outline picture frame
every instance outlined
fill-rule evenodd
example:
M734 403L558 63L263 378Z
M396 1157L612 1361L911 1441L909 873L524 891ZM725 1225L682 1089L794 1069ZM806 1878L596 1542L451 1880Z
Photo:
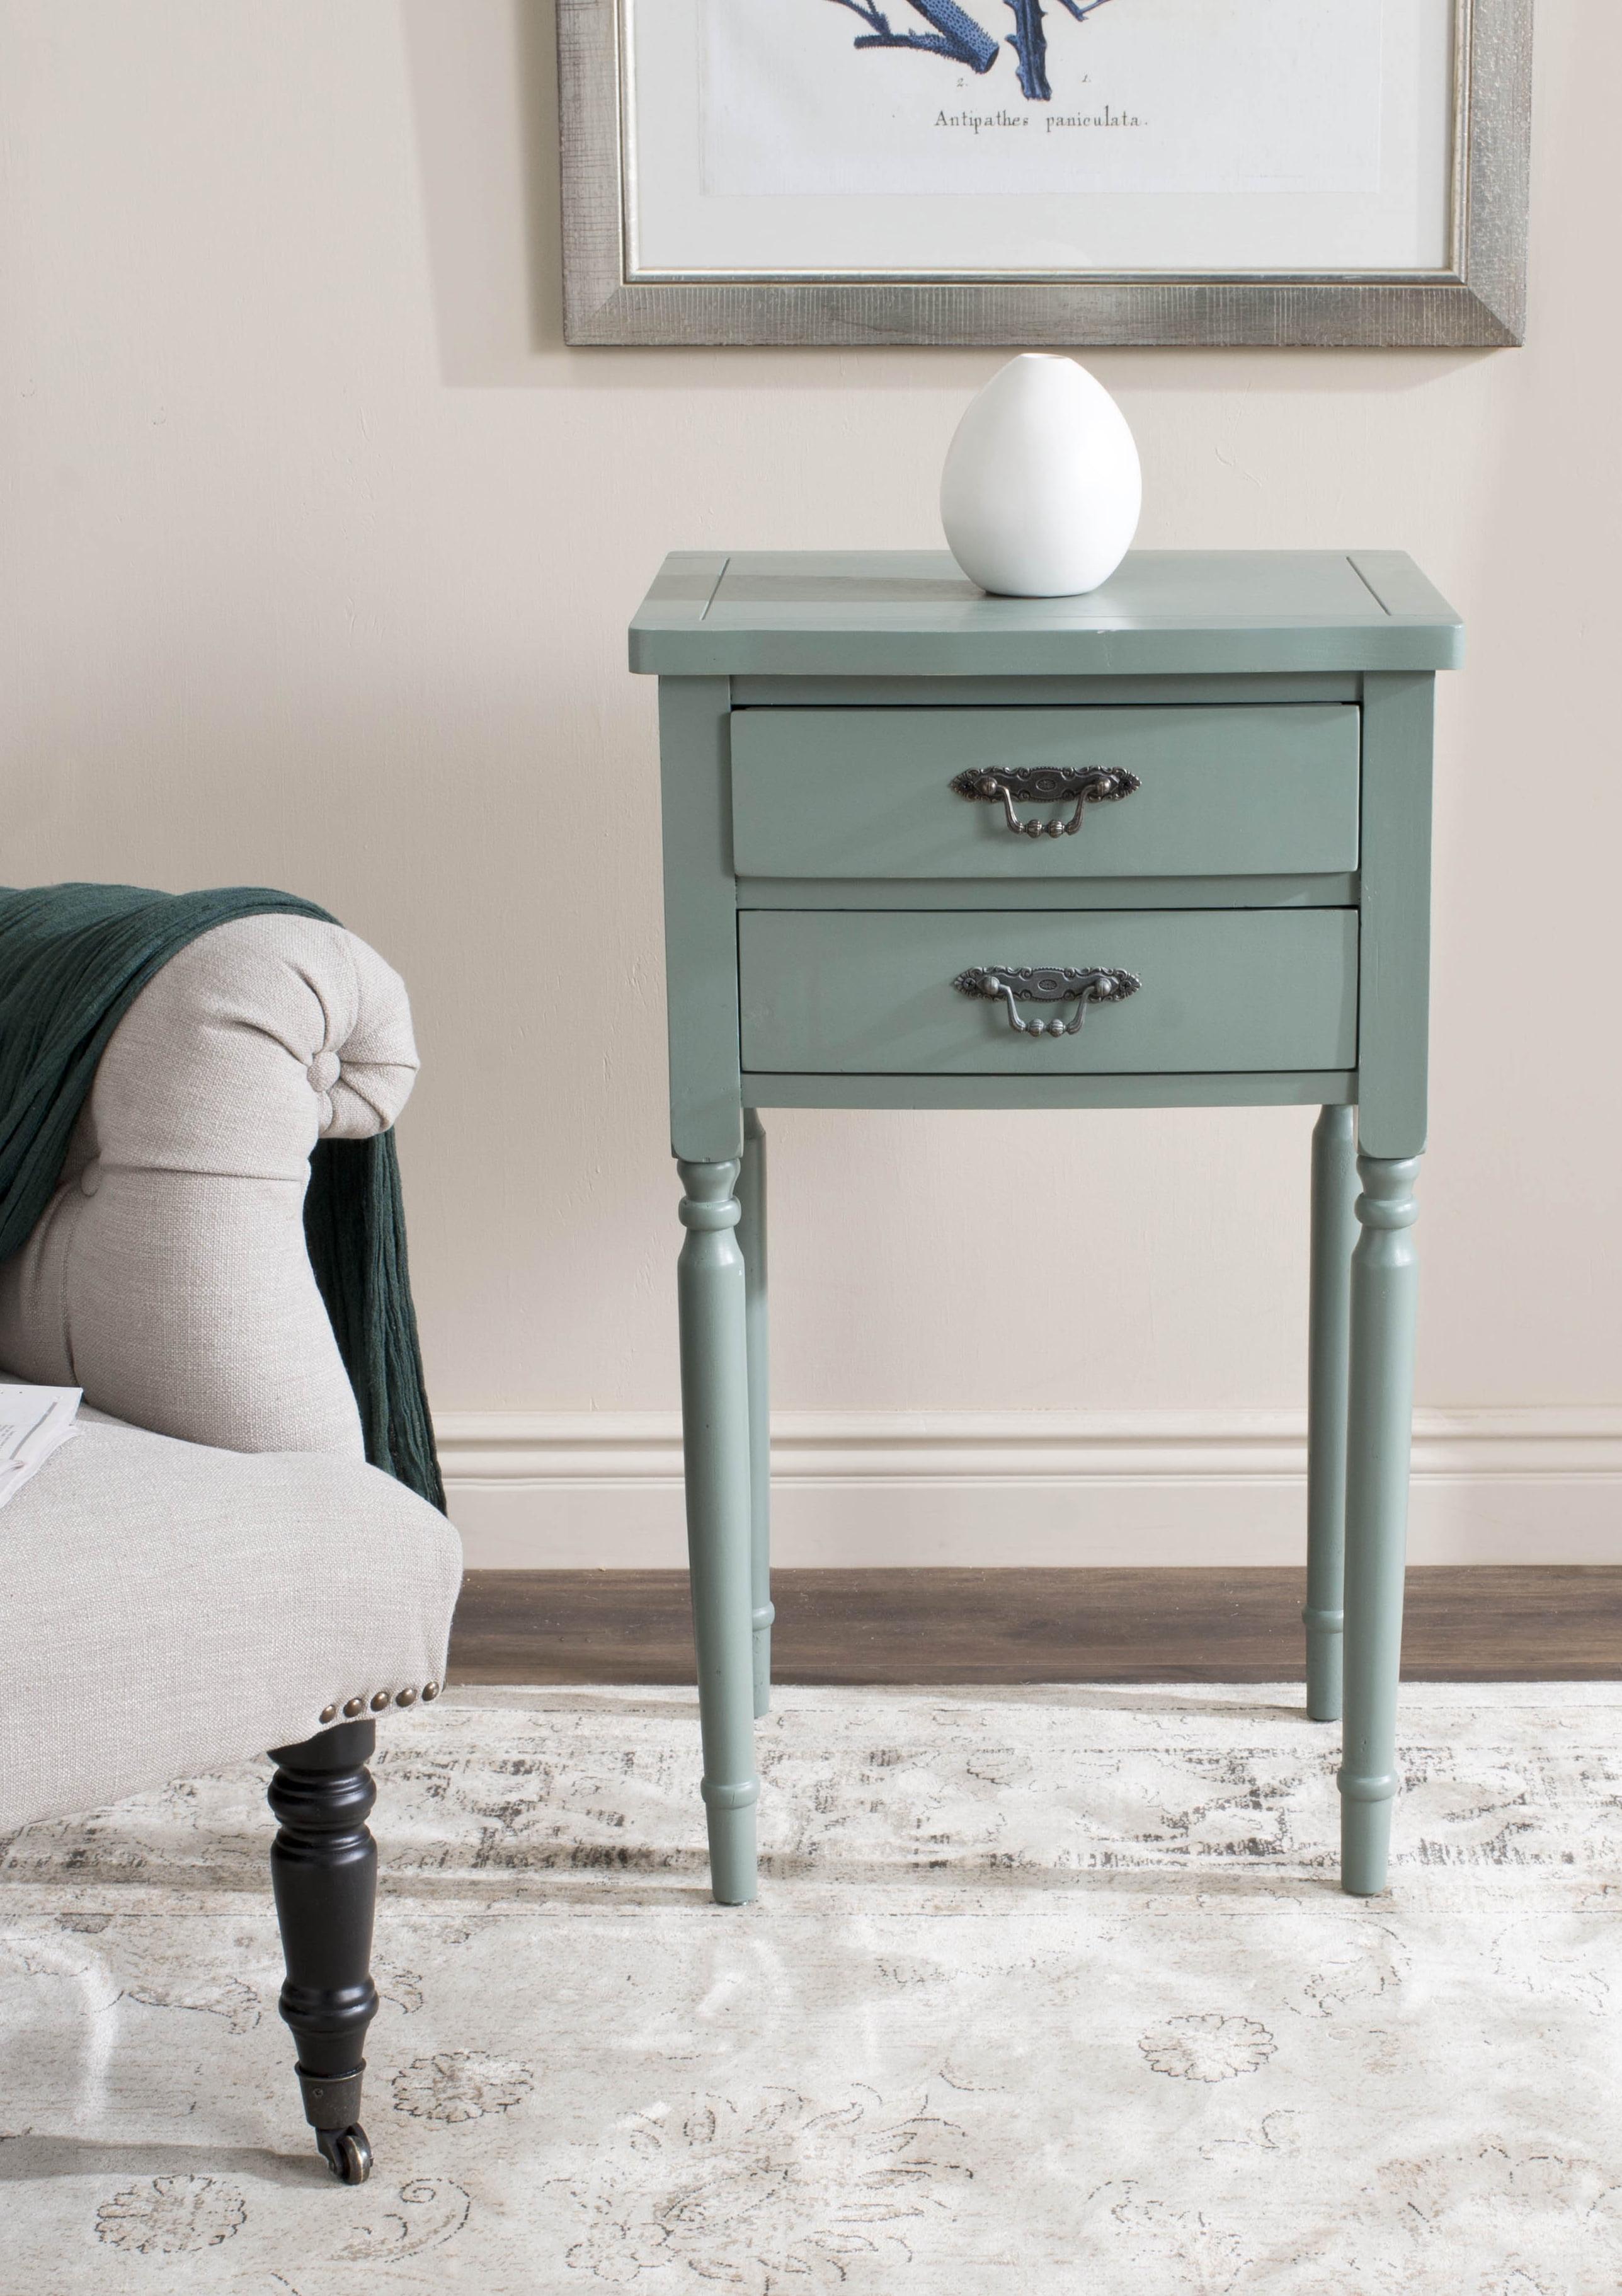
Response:
M1023 53L1044 34L1078 85L1077 56L1121 56L1131 28L1135 84L1172 87L1164 117L1175 120L1187 43L1168 31L1167 0L558 0L565 340L578 345L1265 345L1480 348L1524 340L1533 0L1422 0L1446 14L1446 72L1384 62L1412 20L1380 16L1383 0L1317 0L1325 68L1294 54L1264 122L1279 122L1276 172L1241 176L1257 136L1249 119L1230 158L1218 133L1071 138L1049 156L1053 127L1139 125L1104 94L1069 98L1060 71ZM1030 246L1033 226L1083 212L1118 243L1094 268ZM1241 45L1256 19L1236 14L1184 20L1231 26L1235 83L1247 101L1258 76ZM884 73L884 144L853 145L847 114L872 105ZM1413 223L1385 186L1403 134L1412 145ZM834 152L818 142L836 107L807 95L807 63L840 77ZM761 27L799 41L774 83ZM723 71L750 101L700 100L700 45L707 92ZM974 167L1003 170L992 193L965 188ZM889 242L877 258L847 243L871 233ZM1086 202L1054 168L1089 172ZM1023 201L1006 193L1058 180L1059 192ZM935 73L941 108L910 98ZM1393 82L1382 91L1368 80L1371 53ZM877 189L902 198L864 197L869 175L888 168ZM1184 101L1184 121L1223 111Z

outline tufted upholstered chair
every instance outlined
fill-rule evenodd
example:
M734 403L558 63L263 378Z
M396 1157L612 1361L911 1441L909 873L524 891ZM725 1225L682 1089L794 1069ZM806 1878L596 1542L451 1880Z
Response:
M371 2165L359 2112L365 2031L377 2004L369 1968L376 1855L366 1826L376 1719L438 1695L461 1563L455 1533L436 1509L365 1462L359 1417L305 1247L301 1211L311 1152L319 1136L362 1137L392 1124L418 1067L404 983L369 947L332 923L268 914L217 927L177 955L139 995L105 1049L54 1199L22 1250L0 1266L0 1376L85 1389L79 1431L0 1512L0 1830L84 1811L140 1790L274 1749L272 1874L288 1972L280 2008L294 2035L307 2116L333 2173L357 2183Z

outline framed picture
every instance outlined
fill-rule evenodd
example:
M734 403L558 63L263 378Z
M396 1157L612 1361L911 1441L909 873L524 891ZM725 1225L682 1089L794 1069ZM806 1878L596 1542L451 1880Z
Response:
M566 336L575 343L1503 345L1522 340L1532 0L558 0L564 195Z

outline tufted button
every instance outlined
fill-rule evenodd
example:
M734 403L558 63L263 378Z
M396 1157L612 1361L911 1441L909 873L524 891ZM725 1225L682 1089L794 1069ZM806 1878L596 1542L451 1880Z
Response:
M81 1173L78 1183L81 1193L86 1198L94 1197L97 1192L101 1184L102 1175L99 1161L92 1160Z
M321 1095L329 1094L340 1077L341 1064L339 1056L332 1051L324 1050L315 1055L307 1070L307 1078L313 1090Z
M373 1711L380 1712L383 1710L391 1703L392 1694L385 1690L380 1690L371 1699L371 1705Z

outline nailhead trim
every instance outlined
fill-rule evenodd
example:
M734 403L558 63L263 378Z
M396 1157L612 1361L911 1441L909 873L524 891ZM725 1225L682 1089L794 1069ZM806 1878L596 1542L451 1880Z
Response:
M322 1710L319 1719L323 1726L334 1723L341 1713L344 1718L353 1719L365 1714L369 1702L372 1711L381 1713L392 1704L407 1710L420 1699L425 1703L433 1702L440 1693L441 1685L436 1681L424 1685L420 1693L414 1687L406 1686L395 1694L381 1689L368 1701L362 1696L351 1697L340 1708L336 1702L330 1703Z

